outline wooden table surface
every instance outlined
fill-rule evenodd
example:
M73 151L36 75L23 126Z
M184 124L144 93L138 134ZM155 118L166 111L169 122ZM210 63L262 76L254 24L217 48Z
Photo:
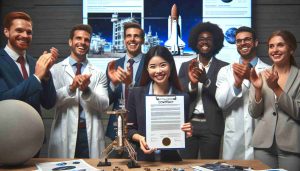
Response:
M249 167L255 170L261 170L268 169L269 167L261 162L257 160L186 160L179 162L138 162L141 166L141 168L137 168L129 169L127 166L127 162L130 160L124 159L109 159L109 160L112 164L112 166L104 167L97 167L97 163L98 164L100 160L98 159L84 159L86 162L98 169L107 171L114 170L121 171L123 169L124 171L127 170L135 171L137 170L141 171L145 171L145 167L150 169L150 171L165 171L171 168L181 168L187 171L194 170L190 167L193 166L198 166L204 164L218 162L223 162L229 164L241 166ZM35 170L37 169L35 165L36 163L51 162L65 161L69 160L73 160L75 159L51 158L33 158L24 164L24 165L16 167L8 167L0 166L0 170L2 171L7 170L11 171L13 170L15 171L20 170L24 171L25 170ZM116 167L120 168L121 170L117 170Z

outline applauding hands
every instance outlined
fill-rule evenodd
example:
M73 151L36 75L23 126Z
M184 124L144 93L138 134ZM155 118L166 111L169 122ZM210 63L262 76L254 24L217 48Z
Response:
M265 70L261 73L257 74L254 68L252 68L250 74L250 80L252 84L255 88L256 93L256 99L258 102L261 98L261 90L263 85L263 81L262 76L264 77L269 88L272 89L276 96L280 96L283 90L282 89L279 85L278 82L279 79L278 72L272 69L267 69Z
M236 88L240 88L242 83L244 79L248 79L249 80L251 65L247 64L242 64L234 63L233 66L233 72L234 78L235 80L234 85Z
M189 68L188 75L191 82L192 86L197 86L198 82L205 84L208 79L206 72L204 67L199 68L199 62L195 59L193 59L189 65Z
M53 66L59 55L58 50L56 48L52 47L50 50L50 53L49 53L46 51L43 52L43 55L40 56L36 63L35 70L35 76L37 76L40 80L44 79L48 80L47 79L49 76L49 71L52 66Z
M78 87L80 91L84 91L87 90L88 87L90 83L90 80L91 74L86 75L86 74L84 75L76 75L75 78L74 78L72 83L69 88L70 88L70 91L74 92Z
M129 66L127 66L127 71L126 71L119 66L117 67L119 68L115 69L115 61L111 61L108 65L108 76L113 84L116 85L122 83L128 85L132 83L132 71L131 71Z

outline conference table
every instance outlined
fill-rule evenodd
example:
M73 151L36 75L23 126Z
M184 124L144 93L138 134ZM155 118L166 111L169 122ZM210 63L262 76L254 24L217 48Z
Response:
M98 159L84 159L85 162L102 171L127 171L125 170L136 171L172 171L179 168L184 169L184 171L191 171L193 170L192 166L197 166L205 164L220 162L225 163L232 165L252 168L254 170L262 170L269 169L269 167L258 160L185 160L178 162L146 162L142 161L138 162L141 166L141 168L132 168L130 169L127 167L128 159L109 159L111 166L106 166L96 167L100 160ZM63 161L74 160L75 159L53 158L33 158L21 166L15 167L6 167L0 166L0 170L14 171L23 170L21 171L30 170L37 170L36 163L53 162L58 162Z

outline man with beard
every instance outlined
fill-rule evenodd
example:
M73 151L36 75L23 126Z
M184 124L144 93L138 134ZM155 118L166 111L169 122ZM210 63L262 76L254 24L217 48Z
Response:
M249 114L248 109L248 101L250 84L249 79L250 69L254 67L257 72L259 72L269 66L262 62L256 55L256 50L258 43L255 32L252 28L242 26L236 32L236 44L237 50L240 55L240 58L238 62L232 64L222 68L218 75L217 81L216 100L220 107L224 110L225 118L225 127L223 145L223 159L229 160L236 159L244 160L253 159L253 147L251 147L251 141L254 128L254 121Z
M185 92L189 93L190 97L190 105L189 118L193 128L193 136L186 139L186 148L181 151L182 157L185 158L218 159L220 150L221 138L224 131L224 122L222 110L219 107L215 99L215 93L216 87L215 85L217 74L221 68L228 64L220 60L216 59L215 55L220 51L223 45L224 36L222 30L218 25L207 22L196 25L191 31L189 37L189 45L193 51L194 51L199 55L195 58L182 64L179 73L179 77L183 85Z
M105 147L104 132L103 124L101 120L103 112L107 109L109 102L107 90L106 76L95 68L88 60L86 57L90 47L92 28L88 25L79 24L73 27L70 33L69 42L71 53L66 59L59 63L55 64L51 71L53 75L54 83L57 93L57 102L55 108L54 120L52 124L49 145L49 157L62 158L100 158L101 154Z
M110 104L113 104L113 108L114 110L122 108L126 104L128 92L130 87L139 86L140 82L141 74L143 69L144 59L144 55L141 51L142 44L144 43L144 32L138 23L124 23L124 43L126 47L127 51L125 56L115 61L110 62L107 67L108 83L108 90L109 94ZM106 133L106 136L113 140L116 138L116 115L110 115ZM112 154L111 157L118 157L121 155Z
M40 105L47 109L52 108L55 104L56 94L51 74L49 70L55 62L58 56L58 51L54 48L50 49L51 53L44 52L36 62L27 52L28 49L32 40L32 21L30 16L23 12L9 12L4 19L4 34L8 41L6 47L0 50L0 100L13 99L20 100L27 103L37 110L41 115L41 110Z

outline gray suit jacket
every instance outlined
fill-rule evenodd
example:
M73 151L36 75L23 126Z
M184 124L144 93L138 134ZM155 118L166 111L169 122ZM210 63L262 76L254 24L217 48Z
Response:
M257 148L269 148L273 143L274 137L278 147L282 150L296 153L300 153L300 97L300 72L298 68L294 66L292 66L285 86L282 94L278 98L276 102L274 92L267 86L265 79L263 81L262 96L263 96L262 100L258 104L255 100L255 90L252 84L250 90L249 103L249 112L252 117L257 119L257 124L254 133L252 141L253 146Z

